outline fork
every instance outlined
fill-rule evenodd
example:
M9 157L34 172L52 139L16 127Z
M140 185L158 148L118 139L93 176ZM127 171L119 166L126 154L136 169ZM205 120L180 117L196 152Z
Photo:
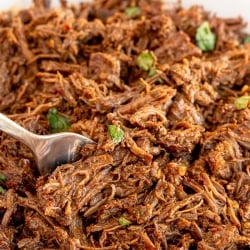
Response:
M47 135L38 135L31 132L22 127L1 113L0 114L0 129L11 136L20 141L29 147L33 154L39 171L41 175L45 175L50 173L58 166L66 163L70 163L76 160L79 147L88 144L94 144L95 142L89 138L82 135L70 132L64 132Z

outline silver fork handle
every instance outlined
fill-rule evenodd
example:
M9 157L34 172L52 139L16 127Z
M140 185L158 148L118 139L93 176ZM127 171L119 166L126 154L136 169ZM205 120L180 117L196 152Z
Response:
M36 135L31 132L22 127L10 119L6 116L1 113L0 114L0 130L1 130L13 137L21 141L28 146L31 147L33 143Z

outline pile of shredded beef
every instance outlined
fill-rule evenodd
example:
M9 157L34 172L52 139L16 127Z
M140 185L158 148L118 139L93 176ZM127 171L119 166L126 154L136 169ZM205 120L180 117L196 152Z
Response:
M32 153L26 146L1 131L0 138L0 185L2 189L0 196L0 249L84 249L88 250L129 249L196 249L200 250L249 249L250 241L250 108L236 109L235 100L243 95L250 95L250 44L243 44L245 23L241 18L222 19L206 11L200 5L185 9L178 4L163 4L158 0L107 0L102 0L71 6L62 0L60 8L51 8L49 1L36 0L32 6L17 13L7 12L0 13L0 111L27 129L38 134L51 134L47 116L49 109L55 108L72 122L69 131L88 136L97 143L81 147L79 159L75 163L58 166L54 172L46 176L39 176ZM202 52L196 44L195 32L204 21L208 22L217 39L214 51ZM145 50L154 56L156 73L152 77L138 66L136 58ZM108 130L108 125L116 125L124 131L124 139L118 143L113 141ZM140 15L130 18L123 10L133 5L140 9Z

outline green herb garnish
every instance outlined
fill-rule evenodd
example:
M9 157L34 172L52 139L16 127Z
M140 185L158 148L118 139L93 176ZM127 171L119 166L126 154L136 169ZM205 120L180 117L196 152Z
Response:
M157 81L159 84L163 83L163 79L159 77L157 80Z
M122 215L118 220L120 225L125 227L130 225L131 223L131 221L130 221L124 217Z
M6 190L2 187L0 185L0 194L4 195L6 192Z
M138 7L129 7L124 10L126 11L124 11L127 16L131 18L135 18L139 16L140 16L141 12L140 8Z
M212 32L211 31L210 27L208 22L203 22L199 27L196 32L196 34L195 36L198 47L203 51L211 51L215 48L216 40L216 34Z
M239 110L246 109L248 106L250 100L250 96L242 96L238 98L235 100L235 105L237 110Z
M149 72L148 73L148 77L152 77L157 74L157 70L154 65L154 59L153 55L149 52L143 52L138 56L136 60L138 66L141 70Z
M154 60L153 56L150 54L152 53L144 52L140 54L137 58L137 64L139 67L141 69L145 71L149 71L153 66Z
M244 38L243 43L246 44L250 43L250 36L248 36Z
M6 181L6 177L2 174L0 174L0 181Z
M155 67L151 67L149 70L148 75L150 77L152 77L157 74L157 71Z
M124 133L122 129L119 127L115 125L108 125L108 131L112 139L115 143L118 143L122 141L124 137Z
M70 126L70 120L58 114L58 112L56 108L51 108L49 111L47 116L52 133L63 132L67 131L68 130Z

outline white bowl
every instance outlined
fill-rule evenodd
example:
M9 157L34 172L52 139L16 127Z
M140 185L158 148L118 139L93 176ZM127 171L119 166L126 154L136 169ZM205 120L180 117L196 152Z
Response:
M197 4L202 5L208 10L222 17L234 17L241 16L243 17L245 21L249 23L247 30L250 31L250 17L249 13L250 7L250 1L248 0L236 0L238 1L232 0L223 1L215 0L182 0L183 5L185 6L189 6L193 4ZM0 10L13 9L18 9L20 8L29 6L32 2L32 0L9 0L5 1L1 0L0 5ZM75 3L82 2L82 0L68 0L69 3ZM56 6L59 4L59 0L52 0L53 5ZM170 0L166 0L167 3Z

